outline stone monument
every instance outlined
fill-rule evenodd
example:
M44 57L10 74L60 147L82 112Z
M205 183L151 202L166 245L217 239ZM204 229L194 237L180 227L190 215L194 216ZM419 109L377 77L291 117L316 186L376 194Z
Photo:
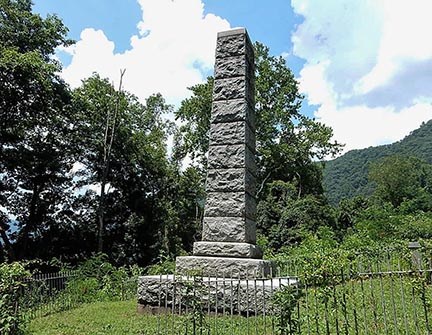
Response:
M228 276L244 278L254 276L268 276L271 271L272 263L261 259L263 254L256 244L256 230L255 226L256 204L255 194L256 182L254 98L254 51L245 28L241 28L218 33L217 39L213 97L210 132L210 144L208 158L208 172L206 182L207 197L204 212L202 241L194 243L193 256L176 257L176 272L181 274L196 270L207 276Z

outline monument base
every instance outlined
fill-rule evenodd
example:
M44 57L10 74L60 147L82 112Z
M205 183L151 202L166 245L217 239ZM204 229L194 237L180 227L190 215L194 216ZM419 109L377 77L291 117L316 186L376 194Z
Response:
M260 278L271 277L274 273L274 263L268 260L243 258L221 257L195 256L182 256L176 258L176 272L180 274L185 274L198 273L205 276L232 278L238 278L242 279L247 278Z
M238 313L248 313L267 314L271 312L271 299L274 293L287 286L298 287L299 283L296 277L288 277L264 279L243 279L204 277L195 277L167 275L139 277L137 294L138 302L138 312L151 314L166 313L180 313L187 312L193 306L197 306L196 300L199 296L200 305L205 311L219 312L231 314Z

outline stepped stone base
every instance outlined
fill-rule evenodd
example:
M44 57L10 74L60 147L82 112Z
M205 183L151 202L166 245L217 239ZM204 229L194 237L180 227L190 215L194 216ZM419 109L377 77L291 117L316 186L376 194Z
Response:
M258 246L248 243L222 242L216 242L203 241L199 242L194 242L193 253L196 256L209 256L224 257L245 258L262 259L262 252Z
M187 274L196 271L201 274L207 276L215 276L229 278L249 278L270 277L274 272L274 266L273 262L267 260L243 258L221 257L186 256L176 257L176 272L180 274Z

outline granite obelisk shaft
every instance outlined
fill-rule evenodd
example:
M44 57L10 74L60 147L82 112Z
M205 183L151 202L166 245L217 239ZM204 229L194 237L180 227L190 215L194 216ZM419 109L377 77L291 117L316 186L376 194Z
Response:
M219 33L217 39L213 97L210 132L210 141L208 159L208 172L206 182L207 199L204 212L202 242L194 243L194 256L177 258L177 270L181 272L191 269L201 270L207 274L224 270L239 275L246 272L267 273L271 263L258 259L262 257L260 249L255 245L256 239L255 219L256 213L256 203L255 194L256 182L254 96L254 54L252 45L245 29L242 28Z
M255 197L255 177L256 173L255 156L254 85L254 57L252 45L247 34L244 29L218 33L216 52L215 77L210 132L210 143L208 161L208 172L206 185L207 197L203 225L203 241L250 243L256 243L255 225L256 204Z

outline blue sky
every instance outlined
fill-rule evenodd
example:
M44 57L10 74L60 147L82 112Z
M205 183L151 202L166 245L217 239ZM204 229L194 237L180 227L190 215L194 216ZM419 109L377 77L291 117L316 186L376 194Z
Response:
M432 46L430 42L432 1L428 0L265 0L34 0L34 10L44 16L48 13L56 13L70 29L70 37L78 42L67 50L58 50L58 56L65 66L62 75L73 88L94 71L117 82L121 68L126 68L125 87L143 100L152 93L161 92L169 103L176 105L189 94L187 87L203 81L213 70L216 32L240 26L246 27L252 40L257 40L269 46L272 54L284 56L299 82L301 91L306 97L304 112L333 128L335 139L346 144L345 150L361 148L400 140L423 122L432 118L432 91L430 87L432 72Z

